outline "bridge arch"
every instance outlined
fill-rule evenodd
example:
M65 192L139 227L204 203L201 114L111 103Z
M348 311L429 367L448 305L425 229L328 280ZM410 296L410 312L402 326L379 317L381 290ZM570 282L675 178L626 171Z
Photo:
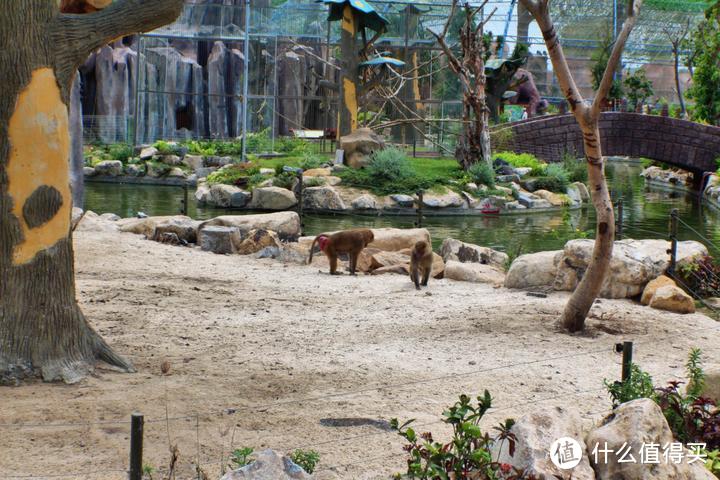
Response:
M665 163L697 174L717 170L716 159L720 158L720 128L669 117L633 113L607 112L602 115L599 123L603 155L608 156L626 156L647 158ZM537 117L517 122L499 125L492 129L493 147L496 151L508 150L520 153L530 153L548 162L559 162L567 152L583 157L582 133L572 114Z

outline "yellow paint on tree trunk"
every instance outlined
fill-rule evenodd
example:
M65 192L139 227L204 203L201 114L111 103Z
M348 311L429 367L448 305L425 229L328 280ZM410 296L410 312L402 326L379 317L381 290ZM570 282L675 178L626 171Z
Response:
M342 25L342 29L344 30L354 37L357 33L357 21L354 14L353 8L348 4L344 7L343 14Z
M416 99L416 103L415 107L417 113L422 113L424 109L423 103L419 101L421 97L420 94L420 89L418 65L418 52L414 51L412 54L412 63L411 63L413 71L412 86L414 99Z
M350 126L352 131L357 130L358 122L358 111L357 96L356 85L349 78L345 77L343 80L343 90L345 107L350 111L351 120Z
M18 220L22 230L23 240L13 247L13 264L18 265L30 262L36 254L49 248L69 236L71 211L69 176L69 161L70 145L67 106L62 102L59 88L53 70L49 68L41 68L34 71L29 85L18 95L15 110L9 122L10 155L7 168L8 180L8 193L13 202L13 214ZM59 191L63 199L61 208L53 218L36 228L30 229L23 218L23 205L35 190L42 185L52 186Z

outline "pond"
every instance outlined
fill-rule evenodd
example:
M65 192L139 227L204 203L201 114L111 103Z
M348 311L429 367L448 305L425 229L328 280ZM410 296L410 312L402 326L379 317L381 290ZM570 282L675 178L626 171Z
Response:
M595 217L592 207L572 211L499 216L483 216L461 217L456 216L426 217L423 224L432 234L434 248L438 248L443 239L449 237L514 253L520 251L524 253L560 249L568 239L589 236L594 233ZM647 186L639 175L642 169L639 163L613 162L606 166L613 199L623 198L624 212L624 238L667 238L669 229L669 214L676 207L680 212L679 240L708 238L716 245L720 245L720 227L718 212L701 204L697 196L678 192L670 192ZM95 183L87 183L85 207L98 213L113 212L123 217L134 216L140 211L150 215L170 215L179 214L183 191L178 187ZM327 231L358 227L389 227L412 228L416 217L341 215L306 215L304 219L304 234L314 235ZM189 215L198 219L208 219L218 215L233 213L226 210L197 207L191 194ZM708 245L716 256L720 251Z

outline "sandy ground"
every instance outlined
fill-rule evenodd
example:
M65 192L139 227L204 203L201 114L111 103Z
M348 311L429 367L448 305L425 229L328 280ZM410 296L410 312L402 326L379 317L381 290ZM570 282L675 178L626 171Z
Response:
M316 479L383 479L403 468L402 441L377 420L413 418L439 434L446 433L439 414L462 393L477 394L488 388L496 405L484 424L488 428L505 418L553 405L575 406L588 424L598 421L611 405L601 381L619 377L621 357L612 350L616 342L634 340L636 360L660 382L682 375L685 357L692 345L705 349L707 363L720 364L716 321L699 314L682 316L655 311L632 302L603 300L594 307L586 334L567 336L553 326L567 297L566 293L538 299L520 292L446 280L432 281L427 291L417 293L406 276L330 276L318 273L318 266L297 266L239 256L218 256L193 249L156 244L134 235L84 232L76 235L78 297L89 319L116 350L131 359L139 372L125 375L105 368L78 385L32 383L0 389L0 478L29 475L71 478L124 479L128 455L130 413L139 410L146 418L144 463L160 470L168 465L169 443L177 444L180 453L177 479L195 478L196 461L212 480L217 477L231 447L268 447L287 452L299 447L321 452ZM171 363L170 374L162 375L160 365L165 359Z

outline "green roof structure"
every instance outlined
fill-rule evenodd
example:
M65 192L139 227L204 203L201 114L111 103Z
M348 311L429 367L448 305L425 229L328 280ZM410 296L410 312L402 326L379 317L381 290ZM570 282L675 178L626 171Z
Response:
M345 6L349 4L355 11L359 13L359 18L360 28L367 28L381 33L385 31L389 22L384 16L379 13L365 0L318 0L318 3L323 3L330 6L329 21L336 21L341 20Z

